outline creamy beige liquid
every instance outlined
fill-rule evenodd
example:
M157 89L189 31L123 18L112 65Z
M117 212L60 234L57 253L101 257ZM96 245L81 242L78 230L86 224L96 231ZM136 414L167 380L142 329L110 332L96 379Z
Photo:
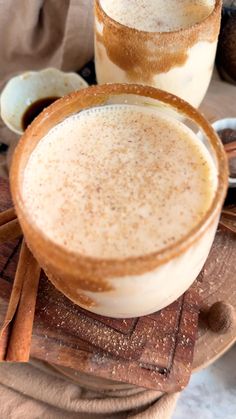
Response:
M211 13L214 7L215 0L173 0L104 0L100 0L101 5L106 14L118 22L126 26L140 30L152 32L167 32L188 27L196 23L201 21Z
M160 250L184 236L197 224L208 209L212 201L216 186L216 172L208 152L192 132L181 123L147 108L133 105L111 105L84 111L68 118L54 128L38 143L29 160L24 173L23 190L23 198L32 220L50 239L70 250L100 258L118 258L141 255Z
M107 20L95 15L95 59L97 80L99 84L110 83L137 83L154 86L174 94L184 99L195 107L199 106L208 88L210 81L214 64L217 44L220 8L216 8L215 14L212 13L216 6L216 0L100 0L100 4L107 15L124 25L119 27L109 25ZM182 33L186 38L183 46L180 31L200 22L204 22L203 27L196 25L191 33L187 31ZM128 27L148 32L144 43L142 35L141 39L138 33L129 32ZM163 37L155 40L155 36ZM162 32L167 32L163 36ZM195 33L194 40L192 34ZM140 61L140 55L143 61Z

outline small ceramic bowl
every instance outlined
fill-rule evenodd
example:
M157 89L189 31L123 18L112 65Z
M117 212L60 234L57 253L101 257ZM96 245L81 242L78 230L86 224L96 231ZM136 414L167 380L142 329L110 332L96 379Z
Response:
M61 97L74 91L79 90L88 86L87 82L82 77L77 74L72 72L66 73L54 68L48 68L40 71L31 71L25 72L9 80L2 92L0 100L1 114L2 119L9 129L16 133L21 135L23 133L22 118L27 108L32 104L40 99L54 97Z
M222 130L227 129L232 129L236 130L236 118L225 118L223 119L222 119L215 121L212 125L214 129L217 133ZM234 177L229 177L229 187L236 187L236 178Z

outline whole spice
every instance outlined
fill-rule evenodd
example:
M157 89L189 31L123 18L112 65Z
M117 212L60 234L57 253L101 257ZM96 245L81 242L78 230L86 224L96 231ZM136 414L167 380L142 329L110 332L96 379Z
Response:
M214 303L211 307L208 313L208 324L211 330L214 332L221 334L227 333L229 331L235 328L235 312L234 307L229 304L224 302L225 301L221 301Z

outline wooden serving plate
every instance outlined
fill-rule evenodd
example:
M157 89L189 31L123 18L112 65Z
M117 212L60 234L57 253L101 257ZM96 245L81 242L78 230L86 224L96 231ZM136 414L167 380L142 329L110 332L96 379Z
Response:
M32 339L31 356L55 364L59 367L69 367L95 376L168 392L180 390L187 384L192 368L197 369L209 363L224 352L235 341L236 335L235 328L231 328L222 336L209 330L206 319L206 313L213 303L220 300L227 301L236 309L236 288L234 283L236 271L235 259L236 251L235 235L223 230L219 230L207 262L195 285L177 301L160 312L142 318L117 320L95 315L79 308L53 287L42 273L40 281ZM4 244L0 248L0 320L4 319L19 252L20 240ZM210 115L210 121L226 116L234 116L232 110L233 98L227 108L228 95L236 89L221 82L214 81L207 100L202 104L204 113ZM0 211L8 208L11 204L7 183L0 179ZM193 363L193 352L199 306L201 312ZM221 92L219 97L215 93L215 89ZM219 102L217 109L216 102L217 97ZM201 304L197 298L201 295Z
M198 370L208 365L213 362L232 346L236 340L236 328L234 327L225 334L220 335L211 331L207 326L205 319L205 314L212 305L218 301L224 301L231 305L236 313L236 235L219 230L216 236L214 244L211 252L204 269L200 276L201 284L201 312L197 338L194 353L193 370ZM216 70L206 96L200 108L200 110L211 123L219 119L234 117L236 118L236 87L231 84L221 81ZM228 195L231 203L236 204L236 189L231 188Z

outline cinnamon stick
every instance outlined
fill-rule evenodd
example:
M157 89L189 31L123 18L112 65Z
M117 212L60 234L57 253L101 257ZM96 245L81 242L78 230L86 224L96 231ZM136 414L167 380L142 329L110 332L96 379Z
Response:
M220 220L220 226L222 227L226 230L232 233L236 234L236 224L229 222L228 222L224 220Z
M9 209L2 212L0 212L0 226L1 226L16 218L17 218L14 207L10 208Z
M227 154L227 157L230 159L234 157L236 157L236 141L235 141L228 143L224 145L224 148Z
M12 327L11 334L9 339L6 357L6 361L22 362L26 362L29 360L31 340L34 315L36 302L38 285L40 274L40 267L25 243L23 243L24 264L21 263L18 269L18 274L20 278L20 281L23 281L22 289L19 303L17 309Z
M228 159L231 159L236 157L236 148L235 150L229 151L227 151L227 155Z
M220 225L227 230L231 232L236 233L236 214L235 207L231 208L233 209L223 209L222 212L220 220Z
M236 219L236 205L235 208L234 206L235 210L227 209L223 208L222 211L222 215L225 215Z
M6 327L2 333L1 337L0 338L0 362L5 360L6 350L10 334L10 330L9 327Z
M24 267L27 260L26 255L26 246L23 239L21 247L17 268L13 284L10 298L6 315L3 323L0 328L0 346L1 348L0 361L4 360L5 356L5 352L2 348L6 348L6 344L9 333L9 329L8 327L13 318L17 308L20 298L23 283L24 275L22 275L22 271Z
M224 145L225 151L228 152L226 151L236 150L236 141L235 141L228 143Z
M0 244L4 243L5 241L14 239L22 235L22 231L19 223L17 218L14 219L2 225L0 225Z

